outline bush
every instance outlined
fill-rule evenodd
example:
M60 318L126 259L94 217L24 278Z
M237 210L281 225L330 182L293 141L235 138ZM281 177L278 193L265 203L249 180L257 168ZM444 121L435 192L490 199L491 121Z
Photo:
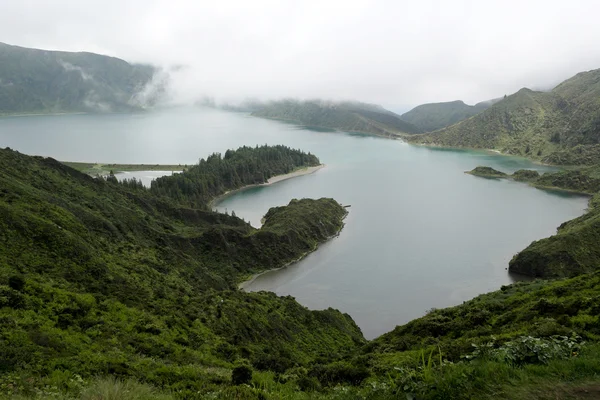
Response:
M340 383L347 383L353 385L359 385L364 380L370 376L370 372L366 367L353 365L345 362L338 362L326 365L317 365L312 368L308 376L316 377L323 385L334 385Z
M10 277L8 281L9 287L17 291L21 291L24 287L25 285L25 281L23 277L18 275L15 275Z
M252 370L249 366L245 365L240 365L235 367L232 371L232 383L235 385L250 384L252 380Z

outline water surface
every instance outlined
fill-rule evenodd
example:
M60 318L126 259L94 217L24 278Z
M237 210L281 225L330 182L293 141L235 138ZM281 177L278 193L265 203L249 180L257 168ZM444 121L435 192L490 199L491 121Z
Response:
M586 197L537 190L521 183L475 177L462 173L479 165L486 165L509 173L521 168L549 169L520 158L475 151L434 149L410 146L401 142L364 135L312 130L240 114L209 110L184 109L145 114L56 116L0 119L0 144L26 153L50 156L61 160L112 163L190 164L209 154L244 145L281 144L303 149L318 155L327 166L316 173L237 193L218 204L219 210L234 211L257 227L269 207L287 204L291 198L314 197L332 197L351 208L342 234L294 266L262 275L249 286L247 290L270 290L282 295L292 295L302 304L315 309L333 307L349 313L358 323L367 338L372 338L425 313L429 309L454 305L513 281L506 270L510 257L533 241L553 234L560 223L582 214L588 204ZM131 176L152 178L147 172Z

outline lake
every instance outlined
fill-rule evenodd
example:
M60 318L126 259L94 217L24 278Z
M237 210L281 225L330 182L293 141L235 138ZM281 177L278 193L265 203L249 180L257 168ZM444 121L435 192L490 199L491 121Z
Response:
M175 109L143 114L75 115L0 118L0 147L9 147L27 154L50 156L60 160L108 163L191 164L210 154L245 145L282 144L312 152L327 166L313 174L239 192L218 204L218 210L236 213L257 227L269 207L287 204L291 198L314 197L332 197L351 208L340 236L326 243L302 261L284 269L263 274L248 286L246 290L269 290L281 295L291 295L311 309L336 308L353 316L367 338L373 338L434 308L456 305L481 293L496 290L514 280L505 270L512 256L533 241L553 234L561 223L582 214L587 206L587 197L538 190L517 182L480 178L463 173L479 165L486 165L509 173L522 168L531 168L543 171L551 169L533 164L525 159L475 151L436 149L411 146L399 141L358 134L311 130L289 124L255 118L245 114L206 109ZM137 173L151 179L152 173Z

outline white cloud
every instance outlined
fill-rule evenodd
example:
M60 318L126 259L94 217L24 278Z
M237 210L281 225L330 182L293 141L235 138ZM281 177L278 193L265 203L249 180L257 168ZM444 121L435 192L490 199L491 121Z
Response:
M130 61L152 62L165 66L180 64L188 66L176 81L178 94L191 98L206 95L229 99L248 97L322 97L332 99L355 99L383 104L392 108L428 102L461 99L472 103L514 92L523 86L548 87L580 71L600 67L600 26L597 22L600 5L594 0L552 1L525 0L387 1L340 0L296 1L256 0L252 1L116 0L3 0L0 4L0 38L8 43L32 47L78 51L84 50L117 56Z

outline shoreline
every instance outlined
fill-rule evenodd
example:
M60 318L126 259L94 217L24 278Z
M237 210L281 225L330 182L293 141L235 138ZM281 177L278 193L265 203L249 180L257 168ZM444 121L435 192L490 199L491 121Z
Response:
M251 284L259 277L267 273L276 271L281 270L301 261L309 255L314 252L318 250L320 246L338 237L345 226L344 222L342 222L342 225L338 231L334 234L328 237L322 242L318 243L314 248L306 252L296 259L291 261L280 267L269 269L252 275L246 279L240 282L237 287L239 291L240 290L244 291L247 286ZM346 209L346 213L342 219L344 221L349 214L349 213Z
M251 117L268 120L276 121L293 125L304 128L309 130L313 128L317 130L324 130L328 132L355 134L360 134L394 140L400 140L404 141L402 136L404 133L400 132L378 133L361 131L345 130L338 128L333 128L325 126L319 125L306 125L299 121L274 117L268 117L252 115L250 112L249 116Z
M212 210L221 202L228 197L240 192L254 187L269 186L282 181L289 179L314 173L319 170L325 167L325 164L319 164L321 165L310 167L305 167L297 169L287 174L277 175L270 178L265 183L248 185L241 187L237 189L228 191L216 197L208 203L208 207Z
M406 143L417 147L421 147L435 149L461 150L464 151L476 151L490 153L507 157L516 157L524 159L536 165L544 166L549 167L554 167L560 169L565 169L585 167L585 165L571 165L553 164L545 163L539 160L521 155L517 155L503 152L497 149L479 148L463 146L451 146L429 143L418 143L407 140L405 136L402 136L402 140Z

